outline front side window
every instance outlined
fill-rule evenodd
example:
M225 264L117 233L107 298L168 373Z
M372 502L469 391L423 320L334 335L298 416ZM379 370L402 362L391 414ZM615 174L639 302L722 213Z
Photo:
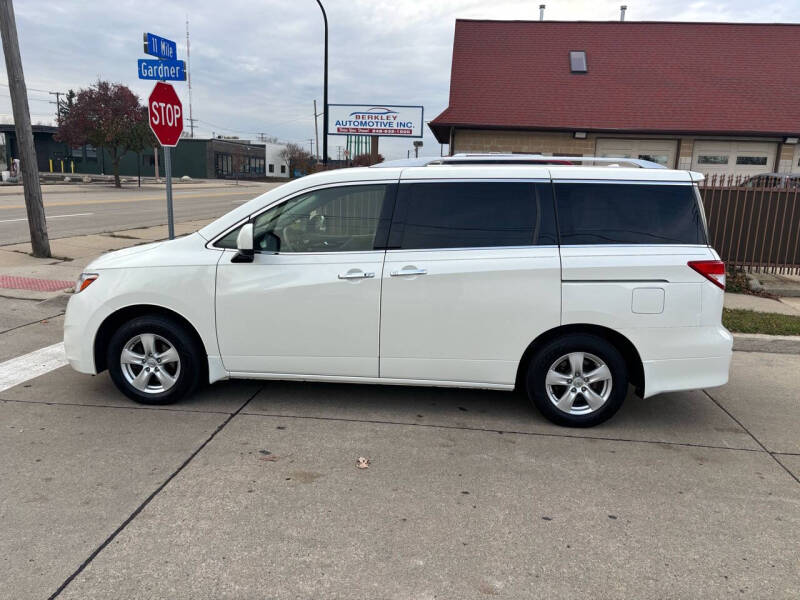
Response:
M384 206L391 187L386 185L360 185L326 188L300 195L262 213L254 219L254 247L257 251L288 253L359 251L373 250ZM216 243L217 248L235 248L239 228L230 232Z
M398 196L398 204L389 242L389 248L416 249L494 247L541 245L557 245L551 185L526 182L433 182L401 184Z
M562 245L606 244L707 244L703 218L700 207L691 185L596 183L560 183L555 185L560 236Z

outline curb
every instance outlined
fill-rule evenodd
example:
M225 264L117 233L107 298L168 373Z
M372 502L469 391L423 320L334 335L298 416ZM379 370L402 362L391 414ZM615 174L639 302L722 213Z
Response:
M761 334L748 334L734 333L733 351L787 354L800 354L800 336L777 336Z

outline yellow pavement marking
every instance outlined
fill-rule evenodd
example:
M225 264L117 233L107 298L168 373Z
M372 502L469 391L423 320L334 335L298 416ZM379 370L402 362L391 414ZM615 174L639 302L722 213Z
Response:
M161 200L165 200L167 195L163 195L117 199L99 199L95 200L44 202L44 208L64 206L77 206L90 205L139 202ZM221 193L196 193L176 194L172 197L176 200L182 198L205 198L252 194L252 191L233 191ZM18 205L0 205L0 209L16 209L25 208L24 204ZM254 198L262 194L262 192L251 196Z

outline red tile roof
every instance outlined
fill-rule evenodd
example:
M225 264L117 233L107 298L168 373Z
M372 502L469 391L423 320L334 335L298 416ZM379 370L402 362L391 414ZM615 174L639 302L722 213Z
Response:
M739 135L800 135L800 25L649 22L545 22L456 20L454 40L449 107L429 124L440 142L448 143L449 127L497 128ZM588 73L570 73L569 54L570 50L586 50Z

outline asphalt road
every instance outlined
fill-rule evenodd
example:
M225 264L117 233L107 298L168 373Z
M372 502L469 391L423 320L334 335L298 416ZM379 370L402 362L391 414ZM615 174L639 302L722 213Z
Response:
M77 235L115 231L166 224L166 198L163 184L138 188L130 185L119 190L107 185L83 185L79 186L47 186L43 193L50 239L54 239ZM176 184L173 188L175 222L213 218L222 215L244 202L280 184L273 183L248 183L237 186L231 183L215 182L203 184ZM4 189L0 195L0 245L29 241L29 234L24 199L21 186L10 190Z

